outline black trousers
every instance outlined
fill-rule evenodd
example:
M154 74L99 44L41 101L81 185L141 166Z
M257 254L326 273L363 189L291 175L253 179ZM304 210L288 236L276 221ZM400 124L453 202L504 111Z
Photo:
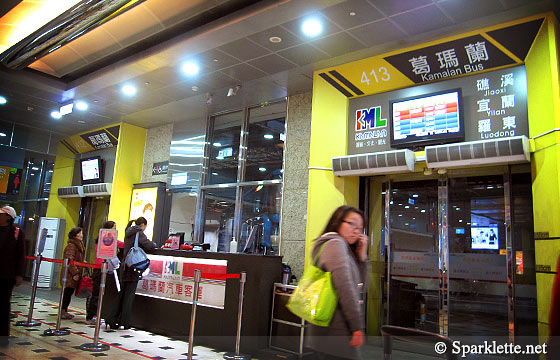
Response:
M8 338L10 334L10 321L9 317L10 313L10 302L13 288L15 283L14 279L0 279L0 342L7 342Z
M112 310L108 318L105 319L107 324L114 325L118 324L126 327L130 327L130 323L132 307L137 286L138 280L134 281L121 281L121 290L117 302L113 305Z
M91 275L92 281L92 295L87 299L86 304L87 315L86 316L86 320L91 320L97 313L97 309L99 301L99 295L101 275L101 269L93 269L92 276Z
M75 289L74 288L66 287L64 290L62 302L61 306L63 311L67 312L73 294Z

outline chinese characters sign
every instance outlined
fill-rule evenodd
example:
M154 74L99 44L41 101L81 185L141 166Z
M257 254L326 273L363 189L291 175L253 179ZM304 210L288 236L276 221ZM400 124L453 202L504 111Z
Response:
M194 270L201 270L202 274L202 279L199 286L199 292L198 303L199 305L223 309L225 302L225 294L226 280L205 279L204 274L227 274L227 260L222 260L191 258L174 257L170 256L148 255L150 262L150 270L148 275L143 277L138 283L136 294L187 303L192 303L193 299L194 285Z
M96 150L117 146L120 127L119 125L96 130L86 133L72 136L63 140L63 143L72 150L77 153L84 153Z
M391 149L389 132L391 129L390 102L394 100L460 88L461 92L462 110L465 132L465 141L471 141L528 135L527 102L527 90L525 70L524 66L520 66L434 83L421 85L414 87L349 100L348 131L348 155L386 151Z

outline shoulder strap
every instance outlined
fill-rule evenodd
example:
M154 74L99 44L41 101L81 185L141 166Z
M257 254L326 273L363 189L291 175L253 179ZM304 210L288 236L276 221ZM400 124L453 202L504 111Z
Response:
M138 244L139 232L137 232L135 238L135 240L134 247L138 247Z
M318 251L317 255L314 257L313 261L313 265L315 265L316 266L322 252L324 248L328 241L325 241L325 243L321 245L321 246Z

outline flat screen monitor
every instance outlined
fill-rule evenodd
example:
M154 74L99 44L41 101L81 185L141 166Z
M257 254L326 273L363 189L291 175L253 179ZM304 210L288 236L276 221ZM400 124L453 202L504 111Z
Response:
M492 249L496 250L499 249L499 234L497 226L472 226L471 229L471 238L472 240L471 245L472 249Z
M103 160L98 156L80 160L81 176L81 180L83 185L87 184L102 183L104 179L103 168Z
M390 101L391 130L390 135L391 147L398 148L415 148L430 145L453 142L464 141L465 134L462 111L461 89L453 89L444 91Z

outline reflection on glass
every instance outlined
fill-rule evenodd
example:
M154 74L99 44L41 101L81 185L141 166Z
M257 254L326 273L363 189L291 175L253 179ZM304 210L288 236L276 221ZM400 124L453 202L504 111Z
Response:
M54 170L54 162L52 161L47 161L46 163L45 170L45 174L44 178L42 194L41 197L45 198L49 197L50 192L51 188L51 183Z
M390 283L390 315L389 324L420 329L432 332L439 332L439 292L437 202L437 180L417 182L397 182L392 185L390 205L391 274Z
M183 189L173 192L170 216L169 234L176 234L180 235L183 234L185 242L190 242L194 241L194 227L196 215L197 195L197 189L193 188Z
M280 213L282 197L282 189L281 184L276 184L272 185L263 185L244 187L243 200L241 234L239 244L239 248L240 252L273 255L278 255Z
M239 149L240 136L241 126L243 122L243 112L240 111L214 117L213 135L209 142L209 171L207 177L207 184L235 183L237 180Z
M266 107L250 109L249 118L247 157L245 180L247 181L281 179L282 177L283 154L285 130L285 109L286 105L284 102L272 105Z
M40 187L43 168L43 160L32 158L28 160L26 167L24 186L24 193L23 198L28 200L29 199L36 199L40 197L41 191Z
M225 188L223 189L204 190L204 197L205 201L204 208L204 218L205 220L203 228L204 233L203 242L210 244L210 251L216 252L226 252L230 251L230 243L233 238L233 226L236 192L236 188Z
M170 153L170 159L168 171L169 175L169 188L176 188L200 185L202 171L205 140L205 135L196 135L194 136L175 136L171 142Z

